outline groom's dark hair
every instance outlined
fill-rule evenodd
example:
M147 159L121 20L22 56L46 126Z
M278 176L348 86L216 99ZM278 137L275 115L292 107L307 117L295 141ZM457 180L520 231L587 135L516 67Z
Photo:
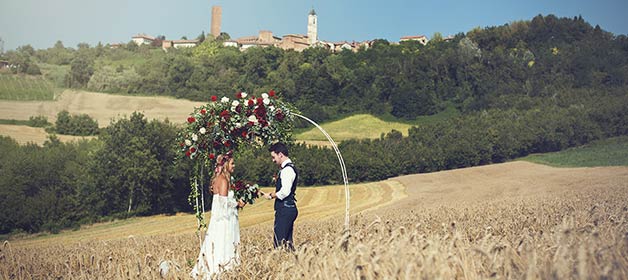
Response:
M287 148L285 144L281 142L277 142L277 143L271 145L268 150L269 150L269 152L281 153L287 157L289 156L288 148Z

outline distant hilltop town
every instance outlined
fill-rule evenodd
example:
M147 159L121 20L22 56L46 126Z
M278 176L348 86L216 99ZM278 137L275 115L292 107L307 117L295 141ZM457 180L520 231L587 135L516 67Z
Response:
M350 42L345 41L337 42L332 42L319 40L318 35L318 21L316 12L313 8L308 14L307 34L287 34L280 37L274 36L271 30L260 30L258 35L247 36L238 38L234 40L230 39L223 42L224 46L236 47L241 50L245 50L251 47L263 47L274 46L286 50L291 50L302 51L307 48L312 47L322 47L328 49L333 52L338 52L344 50L358 51L361 47L366 49L372 46L373 40L358 42L354 41ZM158 40L161 41L162 49L167 50L171 48L182 48L193 47L198 45L202 42L198 39L190 40L165 40L165 38L157 38L144 34L139 34L132 37L132 41L139 45L154 45ZM212 6L212 12L210 33L215 39L221 35L222 6ZM400 42L411 41L416 41L424 45L428 43L428 38L422 34L417 36L405 36L400 38ZM450 39L449 37L444 40Z

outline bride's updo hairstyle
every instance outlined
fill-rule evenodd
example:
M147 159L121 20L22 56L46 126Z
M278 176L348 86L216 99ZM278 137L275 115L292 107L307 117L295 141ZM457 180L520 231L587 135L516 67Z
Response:
M212 181L219 175L223 173L225 165L228 163L231 158L232 158L230 154L220 154L216 159L216 164L213 176L212 177Z

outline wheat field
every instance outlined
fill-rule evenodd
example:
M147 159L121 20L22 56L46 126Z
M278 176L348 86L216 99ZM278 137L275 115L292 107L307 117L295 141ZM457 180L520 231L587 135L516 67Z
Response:
M312 215L299 217L295 230L296 249L294 253L272 250L270 222L255 223L242 227L241 265L220 275L221 279L545 279L628 279L628 167L578 168L557 168L524 162L500 164L427 174L403 176L384 182L394 182L388 186L404 186L403 192L397 192L398 199L393 199L394 187L387 191L389 199L380 199L381 193L366 193L368 188L382 188L378 183L366 186L360 191L354 189L352 201L360 201L360 192L365 193L363 200L375 202L376 206L352 210L350 231L343 231L342 209L326 212L307 208L318 201L337 200L332 190L331 196L318 194L326 188L317 189L299 202L303 213L311 211ZM198 252L198 239L193 231L166 232L153 235L129 234L130 230L119 229L126 235L115 236L116 227L111 227L112 237L77 240L63 240L64 233L40 243L29 243L29 239L5 241L0 250L0 275L6 279L45 279L49 278L82 279L186 279ZM246 223L243 211L242 222Z

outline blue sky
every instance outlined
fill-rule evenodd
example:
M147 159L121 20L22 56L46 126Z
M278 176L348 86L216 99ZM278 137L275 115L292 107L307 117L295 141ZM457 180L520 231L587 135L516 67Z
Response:
M222 31L230 34L234 38L251 35L257 35L259 30L271 30L274 35L293 34L306 34L307 15L312 7L318 15L319 39L330 41L360 41L380 38L395 42L405 35L424 35L431 37L436 31L445 36L468 31L475 27L496 26L518 20L529 20L536 15L553 14L560 17L572 17L580 15L593 26L599 25L605 30L617 35L628 34L628 0L532 0L522 1L500 0L414 0L239 0L111 0L103 1L81 0L0 0L0 37L4 42L4 51L30 44L37 49L52 47L57 40L61 40L65 46L74 47L82 41L94 46L98 42L107 43L128 42L134 34L165 35L168 39L195 38L203 31L209 32L212 5L222 5Z

